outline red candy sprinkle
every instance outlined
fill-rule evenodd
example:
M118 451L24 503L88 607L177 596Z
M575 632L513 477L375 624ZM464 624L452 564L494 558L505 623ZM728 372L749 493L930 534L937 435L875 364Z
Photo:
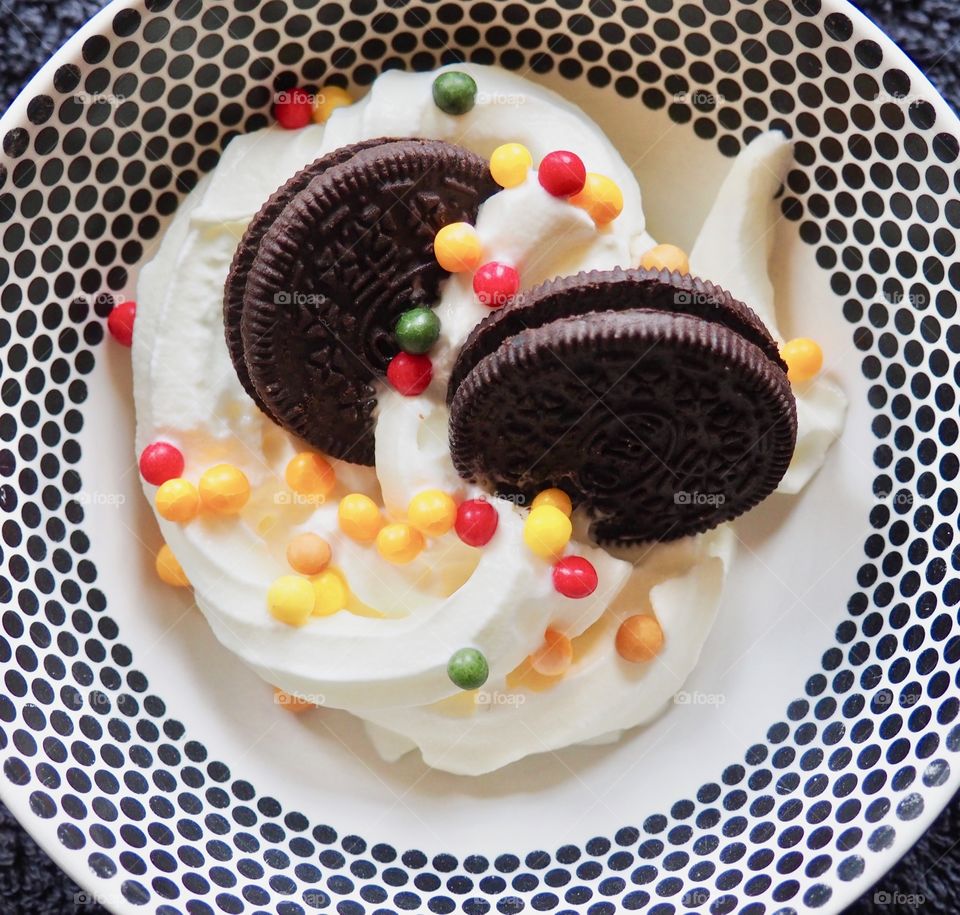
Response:
M132 345L133 330L136 310L136 303L132 301L124 301L115 306L107 317L107 326L110 333L121 345L128 347Z
M554 197L569 197L579 193L583 190L586 180L586 171L583 161L574 153L563 149L548 153L542 160L538 170L538 179L543 188Z
M593 565L587 560L579 556L568 556L561 559L554 565L552 575L554 586L559 593L566 597L577 599L587 597L596 590L598 583L597 573Z
M158 441L145 446L140 456L139 463L140 472L145 481L153 485L159 486L171 479L182 476L184 466L184 457L180 450L168 442Z
M473 288L479 302L484 305L491 308L498 308L508 303L519 290L520 280L517 270L512 266L498 262L488 262L478 268L473 278Z
M391 385L400 393L406 396L415 396L421 394L429 385L432 379L432 362L426 355L417 355L401 352L394 357L387 366L387 378Z
M311 123L313 108L313 96L301 87L280 94L274 106L274 115L281 126L287 129L299 129Z
M498 522L498 514L493 505L482 499L476 499L463 502L459 505L455 521L455 530L460 539L469 546L479 547L486 545L492 538L497 528Z

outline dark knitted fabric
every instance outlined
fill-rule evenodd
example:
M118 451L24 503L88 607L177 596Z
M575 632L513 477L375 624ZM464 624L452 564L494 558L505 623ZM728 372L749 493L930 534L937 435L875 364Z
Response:
M955 799L923 838L884 879L847 913L855 915L907 915L918 910L908 902L922 896L927 902L919 909L932 913L960 912L960 800ZM890 33L955 107L960 99L960 0L861 0L857 4ZM101 907L87 902L79 889L43 853L0 804L0 915L106 915ZM63 41L103 5L95 0L6 0L0 13L0 104L4 106Z

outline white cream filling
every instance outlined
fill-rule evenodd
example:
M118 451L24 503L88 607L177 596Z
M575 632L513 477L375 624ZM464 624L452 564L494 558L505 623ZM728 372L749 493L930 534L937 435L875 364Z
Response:
M592 559L601 584L593 597L577 602L557 595L550 582L549 564L533 556L522 543L522 513L498 499L499 530L481 551L466 547L452 533L432 542L417 561L399 568L343 536L336 527L336 500L348 491L366 491L399 518L414 493L434 486L466 498L477 493L456 476L447 450L444 388L459 344L488 310L475 301L468 275L446 281L438 308L443 334L432 352L436 380L422 396L408 399L384 388L378 400L375 469L335 462L339 485L325 506L293 499L282 481L286 461L303 446L263 416L239 385L222 337L222 289L237 242L263 201L296 170L334 148L378 136L425 136L451 140L487 157L501 142L523 142L537 160L552 149L574 147L589 169L611 176L624 192L625 210L613 224L599 231L584 212L545 193L532 175L522 186L493 195L481 208L476 223L487 257L516 264L524 289L553 276L629 263L631 250L650 248L637 181L602 132L583 112L545 89L498 69L464 65L481 87L477 106L457 119L441 113L432 102L432 74L386 73L361 102L336 111L328 123L294 132L273 128L234 139L216 170L182 203L154 259L141 273L133 355L138 449L158 437L175 441L187 457L186 476L194 480L211 464L226 460L241 467L253 483L253 496L238 520L201 518L182 527L159 519L163 533L194 587L197 600L220 641L280 688L359 713L377 727L377 745L387 751L382 725L390 725L394 752L417 745L431 765L457 772L485 772L526 755L616 733L655 717L694 666L716 611L733 542L729 528L651 550L635 571L630 562L574 540L569 550ZM490 690L539 645L548 624L575 636L592 625L603 636L557 687L529 695L511 719L498 704L466 716L448 712L461 699L444 672L450 653L469 644L483 651L491 664ZM266 612L266 589L279 575L290 574L282 553L289 536L308 529L324 535L356 598L386 618L342 612L293 630ZM652 664L630 665L618 658L612 643L619 618L646 607L656 613L667 638L662 655ZM758 312L772 318L772 290L766 277L766 249L742 251L727 230L708 221L695 252L722 248L754 278ZM772 211L757 177L767 158L749 154L761 137L744 152L720 193L741 201L745 222ZM807 423L809 479L842 421L831 402L812 399ZM487 741L459 741L464 726L486 729ZM737 283L703 272L738 295ZM582 696L594 696L587 715Z

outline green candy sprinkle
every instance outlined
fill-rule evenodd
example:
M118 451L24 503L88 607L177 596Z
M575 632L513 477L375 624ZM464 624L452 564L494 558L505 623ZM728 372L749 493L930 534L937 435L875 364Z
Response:
M473 648L462 648L453 654L448 663L447 670L450 680L459 688L465 690L477 689L485 683L489 674L489 668L485 656L479 651Z
M457 71L449 71L439 75L434 81L432 87L435 104L444 112L451 115L462 115L473 109L476 99L477 91L477 85L473 78L465 73Z
M440 330L440 320L433 310L425 307L420 307L409 310L401 315L396 326L395 333L398 344L403 351L410 354L418 355L428 352L438 339Z

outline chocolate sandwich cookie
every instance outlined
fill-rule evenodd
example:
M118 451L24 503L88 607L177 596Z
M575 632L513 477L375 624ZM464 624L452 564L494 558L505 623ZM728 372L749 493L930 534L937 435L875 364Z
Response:
M776 343L763 323L749 307L712 283L693 276L659 270L613 268L605 271L589 271L548 281L514 299L508 306L493 311L472 330L463 344L449 380L447 399L449 404L464 377L480 360L494 351L508 337L560 318L587 314L594 311L618 311L639 308L686 314L726 326L739 333L759 348L782 369L787 371Z
M310 182L329 168L347 161L360 151L389 142L394 142L393 138L379 138L339 148L318 159L295 174L269 198L250 222L236 250L225 285L223 311L225 334L228 351L239 380L244 389L263 411L272 416L250 380L244 357L241 334L241 320L247 279L263 237L291 199L307 187Z
M723 293L705 315L669 307L650 308L651 292L664 297L663 283L689 289L690 279L661 273L653 284L646 271L612 271L552 282L528 293L516 307L528 309L527 316L551 314L531 327L503 337L496 345L481 328L460 356L470 362L451 398L450 450L459 474L494 490L531 498L546 487L560 487L591 517L591 534L599 543L622 544L670 540L705 531L748 510L773 492L789 465L796 439L796 405L774 342L753 313ZM558 296L570 300L546 306L535 304ZM602 296L603 282L609 282L612 296ZM600 308L614 300L619 310ZM632 286L634 308L625 296ZM585 299L576 303L582 285Z
M481 202L498 190L483 159L462 148L437 140L398 140L360 150L345 161L326 169L291 198L263 235L247 276L239 325L244 362L251 383L267 411L280 425L334 457L365 464L374 464L373 409L377 400L373 382L398 350L393 330L400 315L417 306L433 307L439 297L441 281L449 275L437 262L432 246L438 229L452 222L474 222Z

